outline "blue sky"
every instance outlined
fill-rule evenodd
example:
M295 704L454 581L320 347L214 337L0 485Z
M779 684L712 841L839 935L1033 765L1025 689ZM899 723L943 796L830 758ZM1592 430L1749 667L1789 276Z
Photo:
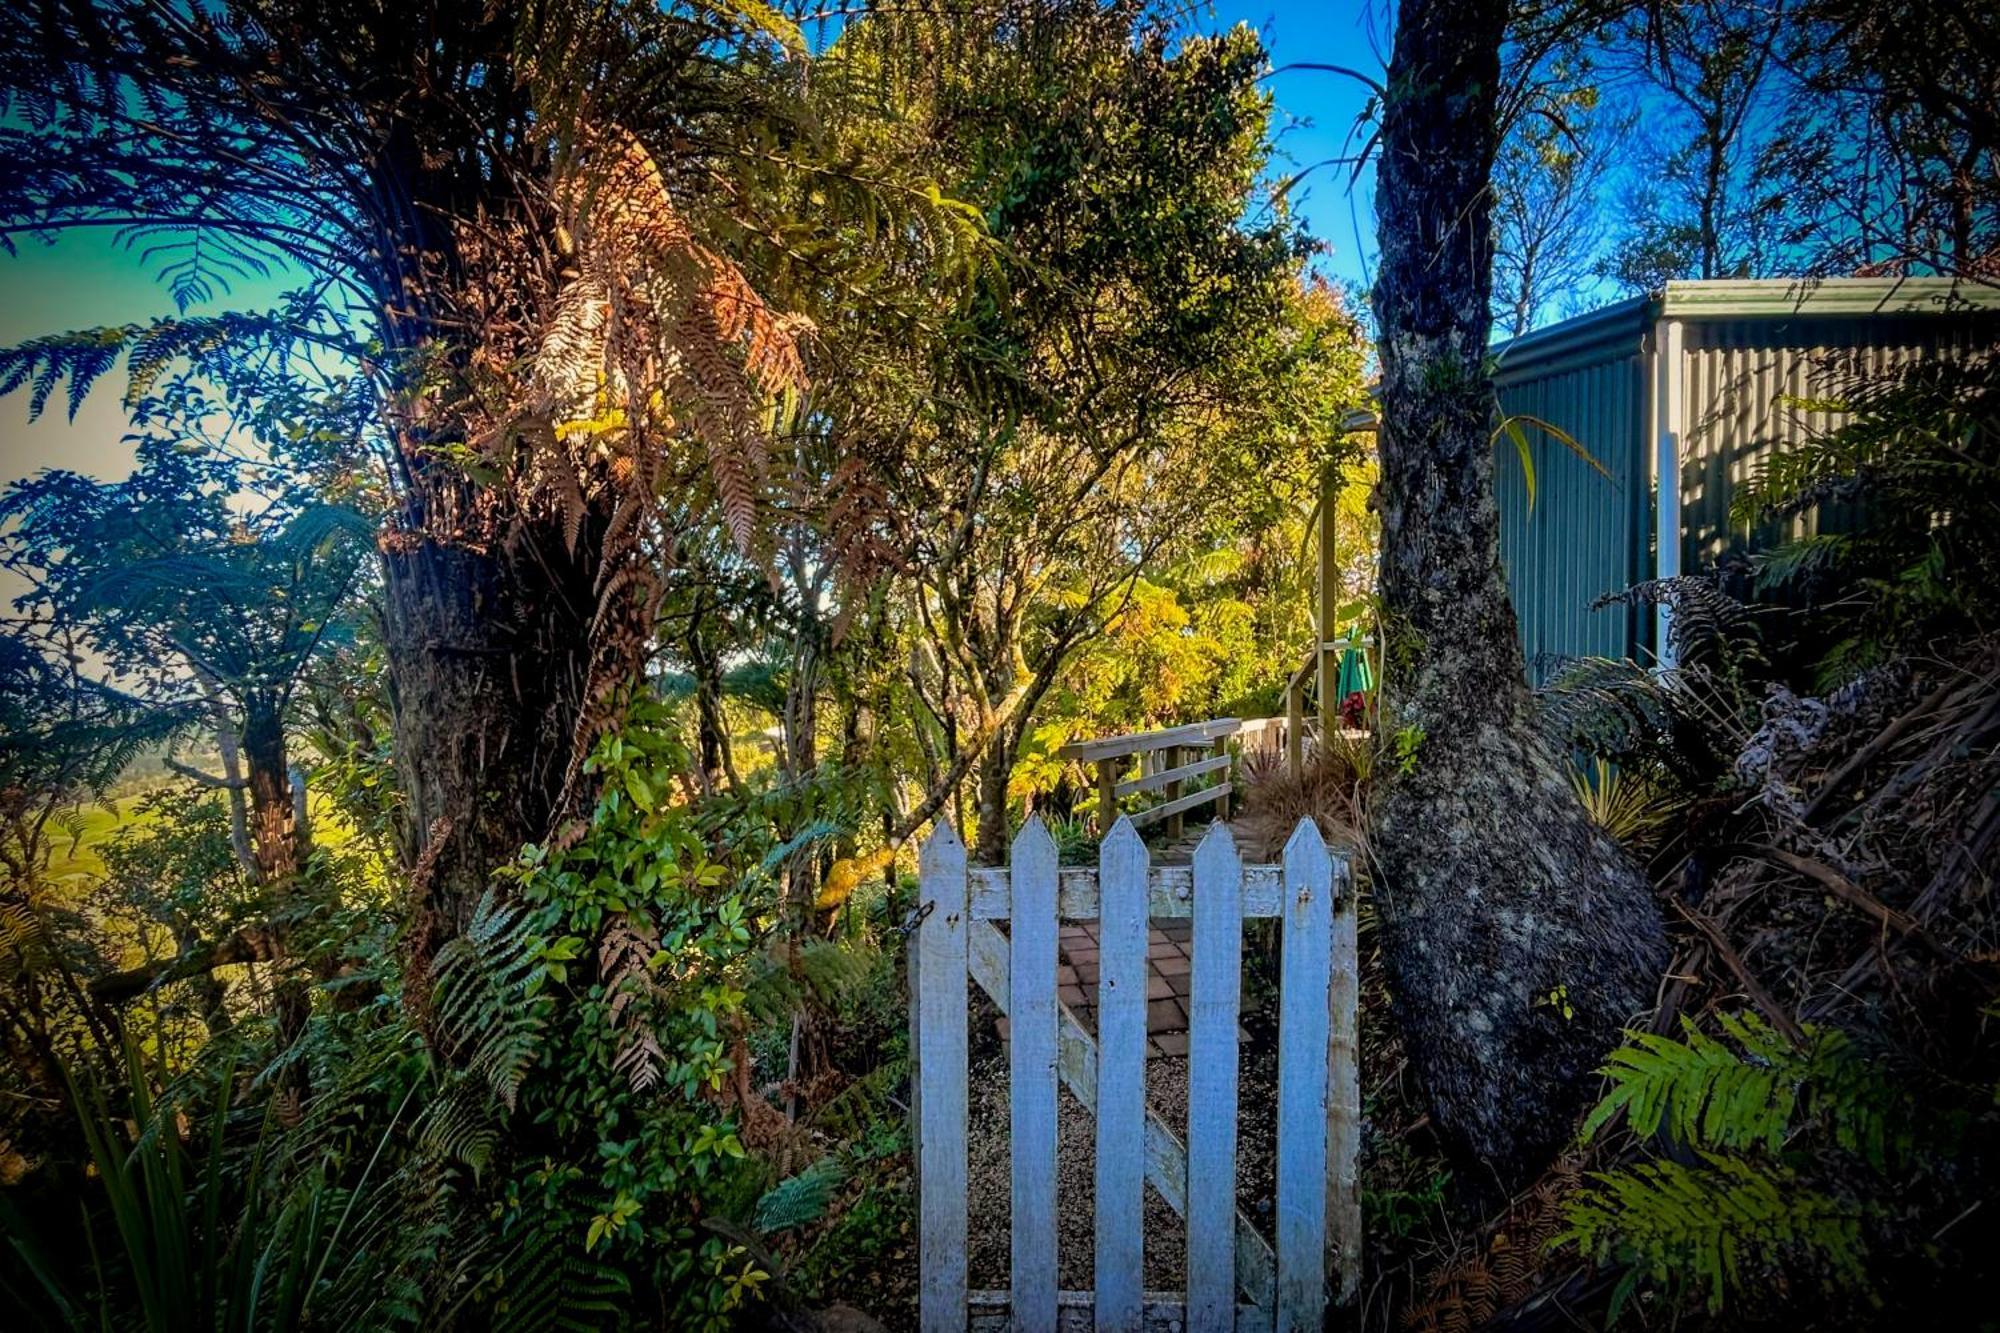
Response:
M23 237L15 256L0 255L0 345L11 345L49 332L155 319L175 313L172 300L137 254L118 245L109 228L68 234L51 247ZM1378 77L1388 49L1388 0L1329 0L1215 0L1212 10L1191 20L1202 31L1245 23L1262 33L1275 68L1303 61L1346 65ZM109 479L129 472L132 450L123 442L126 426L117 373L90 395L73 423L55 401L37 422L29 423L25 392L0 398L0 484L51 467L71 468ZM1326 72L1295 70L1274 74L1268 83L1275 95L1279 177L1355 150L1348 137L1369 98L1368 90L1353 79ZM1311 232L1330 247L1315 265L1331 279L1365 286L1369 279L1368 255L1373 249L1372 173L1365 173L1350 189L1348 168L1326 165L1312 172L1290 197ZM288 283L275 278L236 284L206 309L252 308L271 303Z
M1379 80L1389 53L1391 12L1387 0L1322 0L1215 0L1213 17L1198 24L1205 28L1246 23L1261 33L1275 69L1302 62L1343 65ZM1355 79L1324 71L1290 70L1272 75L1280 174L1286 175L1325 160L1351 155L1362 146L1366 135L1353 132L1370 99L1370 91ZM1292 193L1292 201L1312 233L1332 248L1317 264L1328 277L1367 287L1374 244L1373 173L1370 166L1350 186L1351 168L1330 164L1314 170Z

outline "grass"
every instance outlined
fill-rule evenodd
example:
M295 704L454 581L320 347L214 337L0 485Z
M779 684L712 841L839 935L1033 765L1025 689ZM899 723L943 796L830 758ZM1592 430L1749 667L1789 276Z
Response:
M141 829L156 821L157 815L140 808L145 792L135 792L104 803L94 803L78 808L73 829L57 834L47 874L50 882L62 882L76 878L101 876L105 869L100 852L121 831Z
M75 813L73 827L56 832L46 879L53 885L102 876L106 870L100 851L121 834L138 832L159 821L157 813L143 807L143 800L161 788L175 785L170 780L126 792L107 801L81 805ZM354 832L321 795L314 793L311 812L315 843L339 852L355 838Z

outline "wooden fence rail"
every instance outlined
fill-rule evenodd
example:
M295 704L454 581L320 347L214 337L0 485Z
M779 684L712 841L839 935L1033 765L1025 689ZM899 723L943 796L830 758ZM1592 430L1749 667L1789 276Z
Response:
M1227 818L1234 786L1229 741L1245 725L1237 718L1221 718L1169 728L1073 742L1059 750L1060 757L1096 766L1098 832L1102 837L1119 817L1119 799L1138 792L1161 791L1164 799L1158 804L1128 816L1135 828L1165 819L1167 836L1180 837L1184 813L1215 802L1217 818ZM1186 782L1213 773L1229 775L1215 785L1189 792L1183 790ZM1123 776L1135 759L1141 763L1140 775L1128 779ZM1148 766L1154 755L1164 755L1165 765ZM1189 758L1206 752L1207 758Z
M1348 866L1328 852L1311 823L1298 825L1278 866L1243 866L1226 824L1213 824L1190 867L1154 869L1131 820L1120 818L1104 840L1095 870L1059 870L1055 843L1033 818L1014 842L1010 869L968 869L962 842L941 825L921 853L923 914L914 947L922 1327L930 1333L992 1325L1022 1330L1069 1328L1320 1329L1327 1303L1329 1271L1343 1301L1356 1293L1361 1236L1355 1173L1359 1130L1354 909ZM1011 1274L1005 1291L971 1291L966 1266L968 980L976 980L1010 1021ZM1235 1206L1242 922L1256 916L1282 921L1275 1232L1269 1241ZM1187 1140L1174 1134L1145 1099L1148 917L1193 918ZM1057 1250L1057 1098L1064 1085L1095 1118L1094 1291L1060 1291ZM1100 954L1095 1038L1057 997L1057 928L1066 919L1096 919ZM1143 1290L1143 1189L1148 1182L1186 1220L1185 1295Z

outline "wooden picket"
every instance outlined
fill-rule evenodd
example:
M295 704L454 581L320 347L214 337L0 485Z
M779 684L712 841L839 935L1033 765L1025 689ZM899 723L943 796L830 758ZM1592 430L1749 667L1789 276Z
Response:
M1355 1293L1361 1237L1354 1159L1358 1145L1353 909L1348 869L1303 821L1287 845L1282 867L1242 865L1226 824L1214 824L1188 867L1154 868L1131 822L1121 818L1104 841L1095 870L1058 869L1055 842L1033 819L1014 843L1010 870L969 869L956 832L940 826L921 856L923 916L913 945L920 1209L921 1323L927 1333L991 1325L1016 1329L1308 1329L1322 1326L1331 1272L1343 1302ZM1007 1291L969 1291L965 1262L966 1225L968 977L1010 1018L1011 1286ZM1276 1246L1235 1207L1242 921L1260 915L1282 919ZM1187 1145L1145 1103L1148 916L1193 918ZM1058 1291L1056 1243L1056 1096L1060 1082L1096 1117L1094 1292ZM1056 996L1057 928L1067 918L1099 921L1098 1032L1094 1040ZM1143 1191L1147 1182L1187 1221L1186 1295L1143 1290ZM990 921L1008 921L1004 938Z

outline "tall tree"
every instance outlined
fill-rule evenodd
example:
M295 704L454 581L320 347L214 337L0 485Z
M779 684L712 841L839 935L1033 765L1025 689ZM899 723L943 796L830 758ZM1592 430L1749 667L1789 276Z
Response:
M1815 273L1835 275L1860 270L1946 274L1991 284L2000 283L2000 9L1966 0L1804 0L1779 52L1791 84L1779 149L1770 155L1769 170L1785 189L1791 234Z
M912 613L926 640L923 695L954 740L941 783L910 817L934 811L970 766L976 779L979 857L1001 860L1008 841L1009 781L1035 711L1071 654L1121 610L1142 567L1201 535L1252 475L1269 438L1237 425L1262 411L1259 388L1277 388L1283 369L1260 375L1248 352L1266 330L1286 324L1299 256L1297 231L1281 210L1253 216L1258 175L1268 149L1264 50L1247 27L1212 37L1182 34L1144 5L1027 0L997 7L973 6L953 20L874 18L843 40L850 60L892 59L909 81L905 115L919 132L913 149L953 194L981 208L1007 262L984 271L947 337L930 345L909 459L892 484L912 522Z
M1631 120L1602 105L1597 87L1581 81L1546 91L1534 117L1518 117L1502 143L1493 174L1494 227L1494 316L1500 331L1511 338L1528 332L1551 316L1575 313L1593 282L1606 227L1602 197Z
M349 399L295 391L267 397L238 381L223 392L181 377L134 403L135 468L125 481L102 483L76 472L51 470L0 493L0 565L31 583L19 607L77 631L100 669L160 714L165 725L215 740L223 772L208 775L174 764L183 775L228 794L244 869L256 881L275 886L298 870L303 854L287 740L287 714L302 673L339 625L368 554L369 521L351 505L330 502L321 483L327 469L351 464L359 451ZM330 438L339 445L316 444L318 476L286 442Z
M1633 137L1617 229L1605 273L1632 291L1655 290L1666 280L1760 277L1775 271L1786 258L1779 223L1785 201L1766 172L1781 109L1779 50L1794 7L1785 0L1665 0L1633 10L1607 48L1624 75L1640 126Z
M1399 1020L1442 1127L1460 1153L1512 1183L1562 1141L1589 1088L1589 1072L1649 999L1665 950L1658 912L1641 871L1581 809L1557 760L1537 737L1516 622L1501 567L1493 486L1495 398L1484 367L1490 328L1490 175L1501 136L1497 112L1507 0L1406 0L1399 8L1382 123L1377 194L1380 258L1374 297L1381 360L1382 592L1387 650L1385 721L1404 757L1380 801L1371 840L1381 871L1374 887Z
M370 376L391 497L379 542L412 921L405 948L413 975L467 922L494 869L589 806L581 762L647 653L661 558L671 552L682 500L709 499L747 547L763 493L763 405L803 383L802 323L771 308L721 246L725 237L838 285L825 246L807 246L800 221L763 214L769 172L811 172L812 141L781 109L798 35L757 5L545 2L501 9L475 0L244 0L191 8L122 1L42 6L0 34L0 144L13 168L0 205L0 237L110 226L159 246L177 295L197 299L226 273L283 266L304 276L301 294L279 311L84 334L18 351L0 371L5 387L71 378L73 398L129 348L136 367L237 355L342 358ZM817 177L813 225L825 225L866 194L877 230L923 231L936 191L871 191L853 162Z

